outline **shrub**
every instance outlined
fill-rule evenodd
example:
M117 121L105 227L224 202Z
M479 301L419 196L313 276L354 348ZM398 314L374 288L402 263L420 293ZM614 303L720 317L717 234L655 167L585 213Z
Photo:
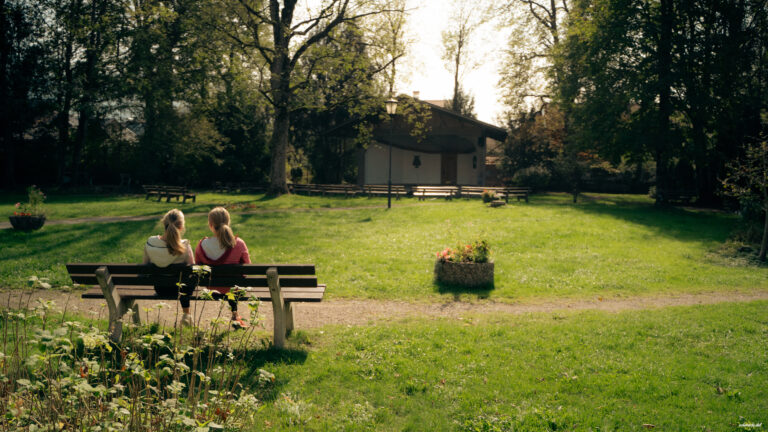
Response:
M544 190L548 188L552 175L544 166L531 166L517 171L512 177L511 182L516 185L530 187L534 190Z

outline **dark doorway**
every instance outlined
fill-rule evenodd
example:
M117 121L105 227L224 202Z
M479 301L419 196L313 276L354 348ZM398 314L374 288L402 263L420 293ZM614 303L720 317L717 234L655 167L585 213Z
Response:
M457 185L457 153L441 153L441 184L446 185Z

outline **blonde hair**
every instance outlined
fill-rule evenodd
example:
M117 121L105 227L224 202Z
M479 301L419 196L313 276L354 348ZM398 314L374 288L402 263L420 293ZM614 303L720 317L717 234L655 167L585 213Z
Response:
M172 209L165 214L161 220L165 229L164 240L166 242L169 253L173 255L180 255L185 253L186 249L181 241L181 237L184 231L184 215L179 209Z
M235 237L229 225L230 223L230 216L227 210L222 207L216 207L209 212L208 217L209 224L213 227L220 244L222 248L227 249L234 247L236 242Z

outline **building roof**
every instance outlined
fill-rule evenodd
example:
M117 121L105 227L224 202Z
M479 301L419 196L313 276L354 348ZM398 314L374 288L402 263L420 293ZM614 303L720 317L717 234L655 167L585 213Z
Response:
M418 101L429 106L431 114L425 138L420 140L411 135L411 127L401 115L395 115L392 121L384 121L374 125L373 132L373 137L376 141L399 148L428 153L471 153L475 151L481 137L488 137L501 141L508 135L505 129L453 112L428 101ZM328 136L351 136L355 133L352 126L359 120L352 120L325 132Z

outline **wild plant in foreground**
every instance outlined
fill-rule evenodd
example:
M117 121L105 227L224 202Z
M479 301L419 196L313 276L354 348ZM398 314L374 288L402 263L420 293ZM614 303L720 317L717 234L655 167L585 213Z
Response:
M60 322L51 321L52 302L41 302L33 309L0 309L0 327L2 342L0 356L0 430L48 431L181 431L238 430L252 422L259 409L259 402L255 394L241 384L246 365L242 358L255 341L255 324L247 331L229 332L228 321L217 318L208 327L189 330L176 327L167 330L156 325L140 327L131 326L131 316L123 317L127 328L121 344L112 344L106 332L63 316ZM270 386L274 381L274 375L259 369L256 386ZM252 324L258 323L258 300L250 300ZM224 304L219 301L219 316Z

